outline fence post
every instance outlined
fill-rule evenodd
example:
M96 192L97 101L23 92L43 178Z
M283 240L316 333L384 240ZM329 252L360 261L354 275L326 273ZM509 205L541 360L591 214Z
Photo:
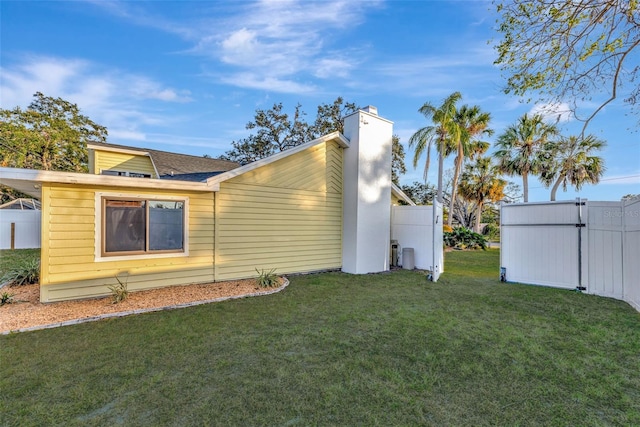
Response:
M10 244L10 249L13 250L15 249L15 224L13 221L11 224Z

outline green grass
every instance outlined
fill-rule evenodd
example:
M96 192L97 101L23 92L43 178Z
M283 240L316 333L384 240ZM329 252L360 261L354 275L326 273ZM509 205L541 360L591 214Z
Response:
M362 276L333 273L294 277L286 290L275 295L0 337L0 425L18 426L155 425L240 425L299 426L316 425L348 426L357 425L640 425L640 315L624 302L555 289L498 282L498 251L447 253L446 272L438 283L428 283L422 274L408 271Z
M16 250L0 250L0 277L10 271L22 262L34 259L38 259L40 256L40 249L18 249Z

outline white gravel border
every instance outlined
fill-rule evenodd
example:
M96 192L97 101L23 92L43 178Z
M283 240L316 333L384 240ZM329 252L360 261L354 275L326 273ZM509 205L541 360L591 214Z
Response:
M220 297L212 299L178 304L166 306L141 309L132 310L115 313L111 313L49 324L17 329L8 331L0 332L0 335L8 335L16 333L55 328L65 326L74 325L106 319L123 317L131 315L153 312L164 311L201 305L237 299L275 294L283 290L289 285L289 280L283 276L284 282L280 287L266 291L262 291L253 293L224 297Z

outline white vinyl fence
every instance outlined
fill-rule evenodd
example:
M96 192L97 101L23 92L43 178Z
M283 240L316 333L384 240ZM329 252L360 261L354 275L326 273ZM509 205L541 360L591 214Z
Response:
M13 249L36 248L40 248L41 242L41 210L35 210L0 209L0 249L11 249L13 240Z
M615 202L597 202L578 199L574 201L516 204L504 204L501 208L501 273L506 281L551 286L569 289L579 289L592 294L625 300L640 311L640 199Z
M414 248L415 268L432 271L432 281L437 281L444 269L442 204L435 202L433 206L393 206L391 217L391 238L399 243L398 253L402 254L402 248ZM400 256L400 265L403 261Z

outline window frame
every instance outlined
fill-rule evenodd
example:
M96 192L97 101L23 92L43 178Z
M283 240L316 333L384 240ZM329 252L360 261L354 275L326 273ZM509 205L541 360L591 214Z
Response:
M103 169L100 174L107 176L122 176L138 178L152 178L151 174L143 172L126 171L107 169Z
M184 257L189 256L189 226L188 222L189 214L189 197L184 197L168 196L156 194L143 194L109 193L97 192L95 195L96 220L95 225L95 261L110 261L178 257ZM106 252L106 200L139 201L145 201L145 250L141 251L128 251ZM182 249L156 250L148 250L149 244L149 202L183 202L182 214L183 220Z

